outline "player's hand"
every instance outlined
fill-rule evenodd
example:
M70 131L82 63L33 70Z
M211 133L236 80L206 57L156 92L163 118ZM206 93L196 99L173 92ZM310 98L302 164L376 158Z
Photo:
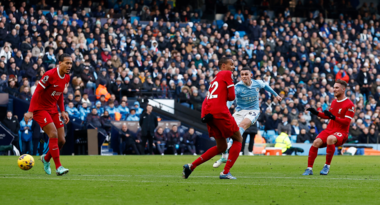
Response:
M66 112L62 112L61 115L63 118L66 125L70 120L68 114Z
M280 103L282 101L282 97L278 96L276 96L276 98Z
M318 115L319 112L314 108L308 108L307 111L308 111L315 115Z
M335 116L330 112L327 110L325 110L324 113L326 116L333 120L335 120Z
M27 124L33 117L33 112L28 112L24 114L24 120L26 123Z

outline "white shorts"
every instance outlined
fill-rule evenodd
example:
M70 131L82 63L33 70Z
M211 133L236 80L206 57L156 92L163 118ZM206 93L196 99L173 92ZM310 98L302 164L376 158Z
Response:
M234 118L238 126L244 120L242 119L248 118L251 122L251 124L253 124L257 121L260 114L260 110L240 110L242 111L235 112L233 115Z

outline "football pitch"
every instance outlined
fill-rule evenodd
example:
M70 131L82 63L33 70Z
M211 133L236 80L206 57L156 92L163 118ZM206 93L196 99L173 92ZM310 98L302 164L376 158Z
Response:
M42 163L35 157L35 165L30 171L23 171L17 167L17 157L11 156L0 156L0 205L24 204L144 204L289 204L380 204L380 157L370 156L334 156L329 176L318 175L325 162L325 156L318 156L314 168L314 176L301 176L307 164L307 157L289 156L240 156L231 172L238 180L220 180L219 175L224 165L216 169L211 164L219 158L213 159L197 168L187 180L181 178L182 166L193 161L196 156L159 156L62 156L61 161L64 166L70 169L70 174L59 177L55 175L54 164L52 159L52 176L44 174Z

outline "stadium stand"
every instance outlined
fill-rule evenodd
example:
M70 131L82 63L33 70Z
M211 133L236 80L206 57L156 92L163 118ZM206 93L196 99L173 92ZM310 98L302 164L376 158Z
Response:
M197 1L188 4L183 1L112 0L104 1L86 0L51 3L47 1L29 1L4 1L0 6L0 92L9 94L10 98L26 102L30 101L39 79L47 71L57 66L58 55L69 53L74 61L71 75L71 81L64 93L66 109L77 123L81 124L80 129L85 129L86 118L92 106L96 107L99 117L107 111L112 120L138 119L143 109L138 103L148 99L173 99L177 105L200 114L201 105L206 95L209 84L218 71L218 59L224 56L231 57L236 67L232 77L235 83L240 80L239 73L243 67L250 67L255 79L260 79L271 86L284 100L280 103L264 90L260 92L262 113L258 125L264 138L273 143L277 135L277 129L283 116L287 116L292 127L291 142L312 142L318 133L326 127L327 121L311 116L305 108L313 107L320 111L326 110L334 98L332 86L337 79L345 80L349 85L346 95L356 104L356 114L352 121L349 143L378 143L380 127L380 38L379 3L364 3L359 7L343 1L322 1L323 5L298 1L284 1L280 4L272 5L266 1L256 4L241 0L231 5L225 5L220 1L205 1L203 6ZM190 126L202 131L192 124L186 123L180 128L182 136ZM177 120L176 116L168 115L168 120ZM137 113L129 117L132 109Z

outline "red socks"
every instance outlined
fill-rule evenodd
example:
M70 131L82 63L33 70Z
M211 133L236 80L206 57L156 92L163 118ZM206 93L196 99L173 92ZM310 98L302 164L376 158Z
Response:
M209 149L193 162L192 165L191 169L193 170L199 165L207 161L215 156L220 153L217 147L215 146Z
M243 144L237 141L234 141L229 151L229 156L223 172L224 174L228 174L231 168L232 167L239 156L239 153L241 149L242 145Z
M333 144L331 145L327 145L326 156L326 164L329 165L330 165L335 152L335 145Z
M59 157L60 153L60 151L58 145L58 138L50 138L49 141L49 150L46 156L45 155L45 160L46 162L48 158L49 162L51 157L52 157L55 163L56 169L60 167L61 165Z
M312 168L315 160L318 154L318 148L317 148L313 146L312 145L309 151L308 163L308 167Z
M51 158L50 149L49 150L45 156L44 158L46 162L49 162ZM50 143L49 142L49 144L50 144Z

